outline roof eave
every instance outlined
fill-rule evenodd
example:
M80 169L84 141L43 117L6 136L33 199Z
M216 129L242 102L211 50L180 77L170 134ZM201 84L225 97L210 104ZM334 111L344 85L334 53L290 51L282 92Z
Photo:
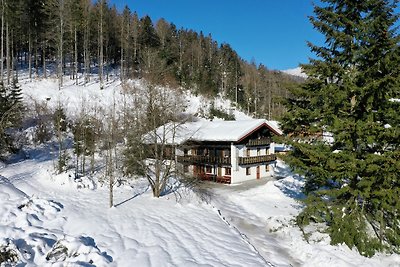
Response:
M236 142L240 142L242 141L252 134L260 129L265 126L273 133L278 136L281 136L282 134L278 132L272 127L267 123L265 122L263 123L252 130L243 136L239 138Z

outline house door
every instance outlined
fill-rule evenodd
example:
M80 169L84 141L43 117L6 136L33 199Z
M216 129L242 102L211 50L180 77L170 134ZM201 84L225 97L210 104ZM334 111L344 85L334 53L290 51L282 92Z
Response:
M203 167L199 165L194 165L194 170L193 168L194 172L194 175L199 176L197 175L201 175L204 171Z
M220 177L222 176L222 169L223 168L219 167L218 168L217 176Z
M260 166L257 166L256 169L256 179L260 179Z
M198 172L198 167L199 166L195 165L193 167L193 172L194 176L197 176Z

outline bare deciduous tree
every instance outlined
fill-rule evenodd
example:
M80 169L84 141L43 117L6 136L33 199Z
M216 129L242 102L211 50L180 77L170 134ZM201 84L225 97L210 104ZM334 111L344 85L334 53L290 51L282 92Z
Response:
M148 84L140 93L142 97L135 108L143 111L135 119L129 136L125 153L125 165L127 173L139 175L146 177L153 192L153 197L159 197L166 191L169 180L178 176L175 155L175 146L177 139L177 135L179 128L182 123L182 113L184 109L183 99L178 91L164 87L158 87L152 84Z

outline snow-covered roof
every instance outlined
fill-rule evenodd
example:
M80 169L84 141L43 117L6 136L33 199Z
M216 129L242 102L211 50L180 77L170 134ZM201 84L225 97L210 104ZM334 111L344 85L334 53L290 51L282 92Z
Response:
M157 139L159 143L177 144L181 144L187 141L210 141L233 142L237 142L244 138L256 130L264 126L268 127L275 135L281 135L283 131L280 131L276 122L272 122L261 119L252 119L250 120L228 121L205 121L189 122L179 125L170 123L159 127L156 131ZM154 143L154 133L149 133L146 137L148 143Z

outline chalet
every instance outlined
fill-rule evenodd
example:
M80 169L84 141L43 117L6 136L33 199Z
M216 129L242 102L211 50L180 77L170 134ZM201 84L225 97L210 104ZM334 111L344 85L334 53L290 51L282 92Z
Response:
M173 135L173 139L171 133L159 135L169 138L169 143L174 149L175 160L177 161L185 173L191 174L205 180L227 183L237 183L249 180L265 178L270 175L271 165L275 163L276 159L274 148L274 144L271 138L275 135L281 135L282 133L273 123L260 119L256 120L233 121L202 121L185 123L174 128ZM170 127L161 126L157 131L165 131L172 128Z

